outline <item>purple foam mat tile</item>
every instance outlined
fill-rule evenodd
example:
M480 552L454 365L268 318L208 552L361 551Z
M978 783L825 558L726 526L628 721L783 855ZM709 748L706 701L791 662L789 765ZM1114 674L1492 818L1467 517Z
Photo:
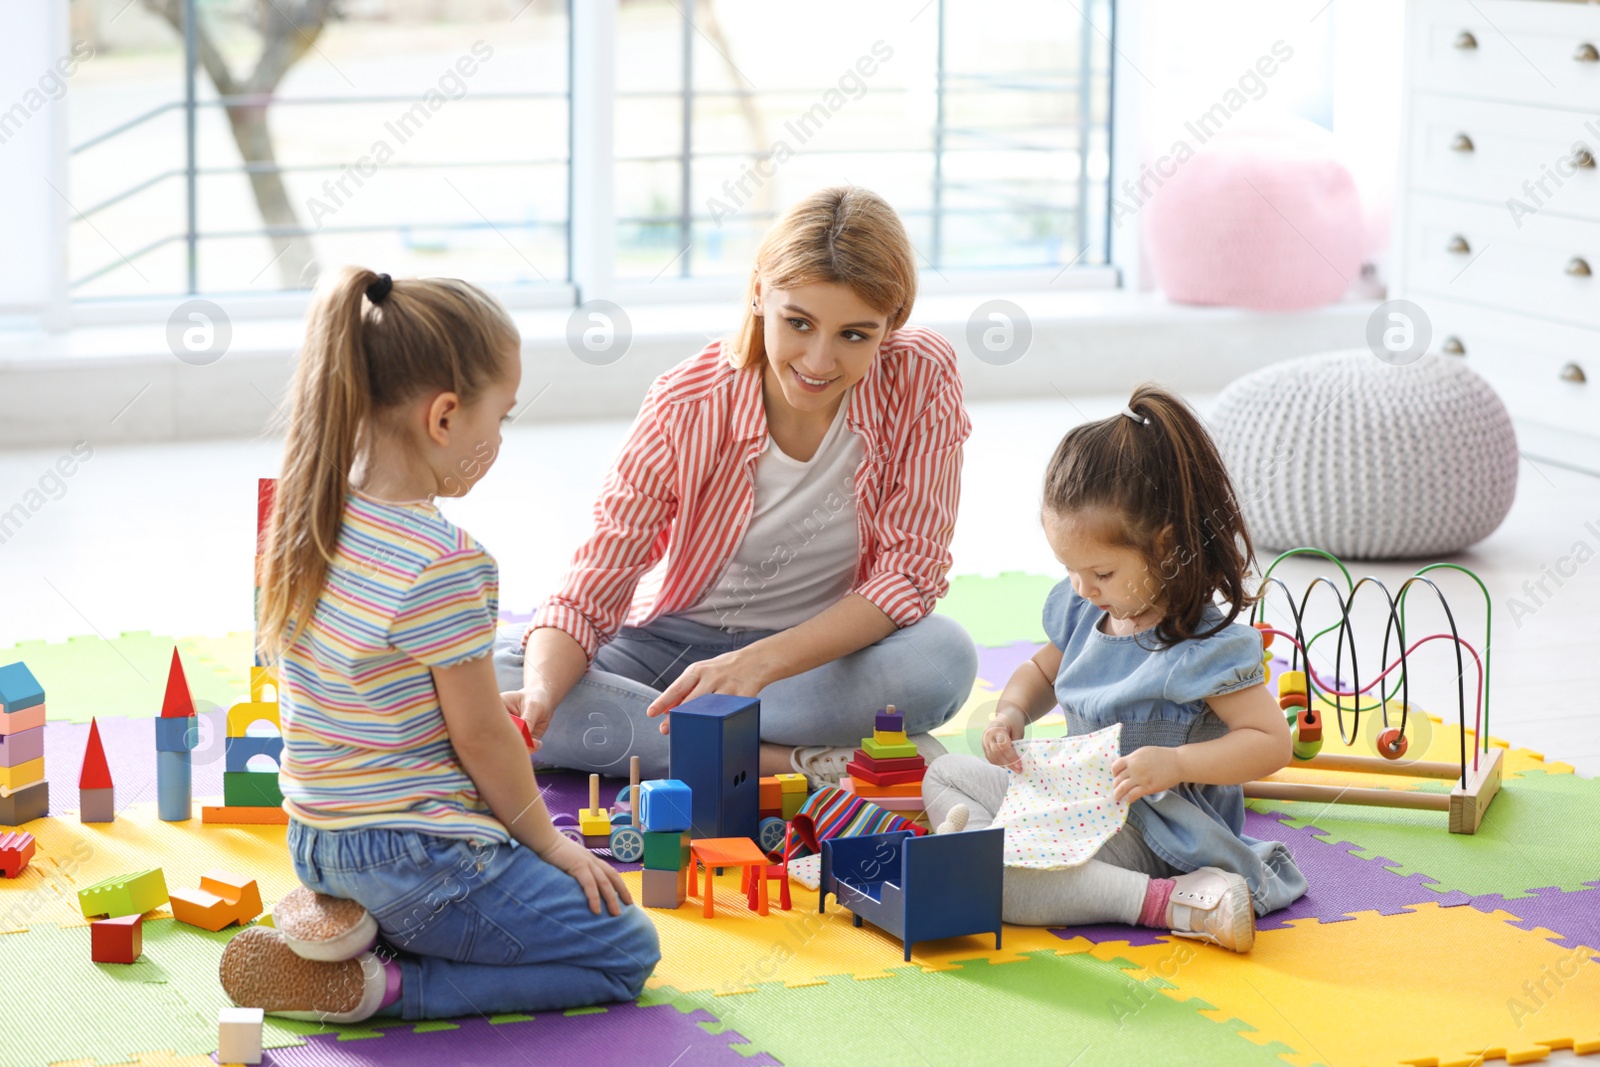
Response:
M1356 911L1375 911L1387 915L1398 914L1419 903L1432 903L1447 907L1465 905L1472 899L1460 891L1441 893L1430 887L1438 883L1419 873L1401 877L1385 867L1394 862L1380 856L1368 861L1318 839L1314 827L1295 829L1266 815L1247 810L1245 833L1252 838L1284 842L1308 884L1308 890L1299 900L1258 920L1258 929L1281 929L1291 920L1310 918L1329 923L1347 920Z
M997 647L978 647L978 677L997 690L1003 689L1015 670L1043 646L1034 642L1020 641Z
M713 1036L699 1024L719 1021L703 1008L684 1014L671 1005L618 1004L599 1012L541 1014L532 1020L494 1024L483 1018L452 1019L453 1028L416 1032L405 1027L385 1028L381 1037L340 1042L335 1033L309 1036L305 1045L264 1051L263 1064L285 1067L430 1067L443 1063L466 1067L525 1067L529 1064L583 1064L587 1067L682 1063L718 1067L781 1067L781 1062L763 1052L747 1057L729 1046L747 1042L733 1029Z
M99 731L114 785L116 808L120 811L136 803L156 801L156 755L154 718L128 718L111 716L98 719ZM45 727L45 777L50 783L50 812L55 815L78 808L77 785L87 744L89 724L50 720ZM220 797L223 791L222 778L225 762L221 743L225 736L225 712L218 710L199 713L200 745L191 753L192 793L195 798Z
M1518 918L1511 925L1529 931L1541 927L1558 935L1549 939L1554 943L1570 949L1584 946L1600 950L1600 881L1586 883L1590 888L1573 892L1565 892L1555 887L1545 887L1529 890L1534 896L1508 900L1498 893L1469 897L1468 904L1483 912L1506 911ZM1600 953L1590 957L1600 962Z
M1048 929L1050 933L1065 940L1081 937L1095 944L1110 942L1127 942L1132 948L1159 944L1171 939L1172 935L1165 930L1114 923L1107 923Z

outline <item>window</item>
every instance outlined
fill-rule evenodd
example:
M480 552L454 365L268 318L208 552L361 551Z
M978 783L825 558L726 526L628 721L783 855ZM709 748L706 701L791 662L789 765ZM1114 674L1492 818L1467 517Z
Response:
M352 262L399 274L455 274L505 290L564 292L573 281L574 240L610 244L618 280L734 279L746 271L760 237L789 202L823 185L853 183L883 194L900 212L926 271L1087 266L1108 263L1111 0L1085 0L1079 9L1050 0L925 0L867 5L830 0L618 0L612 40L581 39L568 0L240 0L137 0L121 13L91 0L73 0L74 35L92 41L97 55L74 79L70 116L69 286L75 300L304 289L327 266ZM586 159L611 173L614 219L574 227L569 208L572 160L573 52L586 48L613 50L611 160ZM184 12L197 12L193 85L185 76ZM264 48L293 62L260 64Z

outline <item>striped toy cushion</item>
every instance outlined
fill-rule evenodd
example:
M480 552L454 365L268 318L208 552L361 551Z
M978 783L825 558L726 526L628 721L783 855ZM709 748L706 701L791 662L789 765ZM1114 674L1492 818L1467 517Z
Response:
M838 837L861 836L907 829L918 835L928 832L904 817L836 787L825 787L810 796L793 818L785 860L790 861L801 855L820 851L820 841Z

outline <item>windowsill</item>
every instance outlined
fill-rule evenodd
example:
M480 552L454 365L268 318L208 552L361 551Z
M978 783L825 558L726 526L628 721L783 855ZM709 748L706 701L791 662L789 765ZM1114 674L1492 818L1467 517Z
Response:
M969 397L993 398L1122 391L1151 378L1182 391L1216 391L1238 375L1287 357L1361 345L1372 301L1350 300L1307 312L1266 314L1237 309L1173 305L1158 294L1108 289L951 295L928 293L919 298L913 323L941 331L957 348ZM182 363L167 346L165 321L78 327L62 333L0 332L0 390L6 410L0 422L0 447L53 446L67 440L143 441L256 435L269 426L281 401L304 330L299 317L236 320L227 355L206 367ZM571 307L516 309L512 313L523 335L525 400L546 389L534 416L549 419L628 417L653 377L737 325L737 302L629 304L633 340L624 357L605 367L582 362L566 346ZM1007 366L989 364L975 357L966 339L969 318L981 303L1006 298L1024 309L1033 333L1026 355Z

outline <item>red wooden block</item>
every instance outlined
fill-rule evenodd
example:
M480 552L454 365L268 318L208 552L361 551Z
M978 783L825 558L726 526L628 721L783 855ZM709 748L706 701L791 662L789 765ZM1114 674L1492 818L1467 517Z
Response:
M91 923L91 954L93 962L133 964L142 953L142 915L134 914L115 918L103 919Z
M922 781L926 772L926 767L892 771L884 771L871 768L852 760L847 766L846 770L852 776L873 785L888 786L905 784Z
M28 865L36 850L36 844L33 835L25 831L0 831L0 872L8 879L18 877Z
M196 714L190 688L189 688L178 651L175 646L169 670L169 675L161 712L161 717L192 717Z
M889 758L874 758L859 747L852 757L852 761L879 773L907 770L926 766L926 759L920 755L916 756Z
M97 726L97 720L93 717L80 773L79 790L111 789L114 785Z

